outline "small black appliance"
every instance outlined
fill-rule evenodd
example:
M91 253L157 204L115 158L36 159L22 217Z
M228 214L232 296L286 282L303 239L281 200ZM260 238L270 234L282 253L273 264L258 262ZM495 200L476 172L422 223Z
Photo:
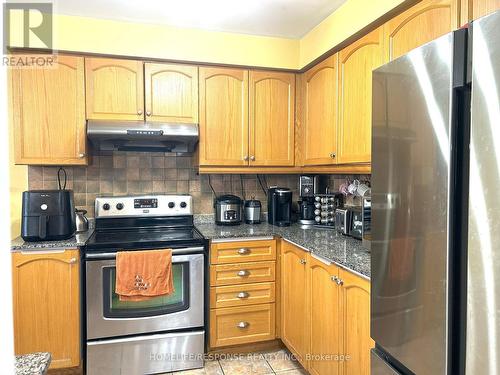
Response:
M268 222L273 225L282 227L291 225L292 207L292 191L287 188L276 187L272 187L268 189L267 200L268 198Z
M314 197L302 197L299 203L299 223L303 225L315 225L315 204Z
M23 192L22 201L22 213L21 236L25 241L37 241L60 240L66 239L72 237L75 233L76 229L75 216L75 208L72 190L34 190Z
M299 178L299 194L301 198L308 197L310 198L315 196L317 194L325 194L328 184L328 176L324 175L301 175Z

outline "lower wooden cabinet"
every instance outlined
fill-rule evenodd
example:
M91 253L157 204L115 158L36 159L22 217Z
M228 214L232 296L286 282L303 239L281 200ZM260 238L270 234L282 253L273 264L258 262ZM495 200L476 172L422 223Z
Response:
M357 276L350 272L339 268L339 280L342 285L339 289L340 297L340 310L342 315L340 319L343 323L343 327L341 332L342 338L342 353L350 357L343 362L344 374L370 374L370 349L374 347L374 343L370 336L370 282Z
M308 335L306 325L308 309L305 280L306 282L306 263L307 253L299 248L283 240L281 249L281 339L285 344L297 357L304 367L307 363L305 358L308 351Z
M309 372L315 375L368 375L370 371L370 350L374 344L370 337L370 282L333 264L328 264L317 259L309 253L283 240L281 250L281 339Z
M78 250L67 250L63 251L18 253L12 253L13 295L15 346L15 354L23 354L42 351L52 353L51 369L59 368L76 367L80 365L80 275L79 254Z
M211 348L215 348L273 340L276 338L276 240L267 240L215 242L211 244L210 253L210 305L209 340Z
M275 303L265 304L211 310L210 315L210 343L211 347L216 347L249 343L272 340L275 338Z

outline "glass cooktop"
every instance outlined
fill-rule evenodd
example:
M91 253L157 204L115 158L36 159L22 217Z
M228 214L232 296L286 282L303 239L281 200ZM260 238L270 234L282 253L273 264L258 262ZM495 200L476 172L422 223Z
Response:
M139 249L160 247L162 248L186 246L198 246L204 244L204 237L194 227L168 228L139 228L119 230L119 229L95 231L86 243L87 250L94 250L114 248L115 249Z

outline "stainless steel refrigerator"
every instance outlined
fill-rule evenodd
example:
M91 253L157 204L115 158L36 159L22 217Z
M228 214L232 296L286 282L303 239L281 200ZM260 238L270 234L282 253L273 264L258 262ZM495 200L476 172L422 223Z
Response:
M453 32L408 53L373 72L372 214L371 281L371 336L376 343L371 356L371 374L469 374L500 374L500 11L473 22L469 28Z

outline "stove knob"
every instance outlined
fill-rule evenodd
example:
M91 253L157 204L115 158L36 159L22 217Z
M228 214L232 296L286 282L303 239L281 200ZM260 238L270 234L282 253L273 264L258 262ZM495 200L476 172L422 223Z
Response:
M124 204L122 203L117 203L116 207L118 210L122 210L124 208Z
M175 203L173 202L169 202L168 205L169 208L171 209L175 207Z
M185 202L181 202L180 205L181 208L186 208L187 207L187 203Z
M108 210L110 209L110 205L108 203L104 203L106 204L103 204L102 208L107 211Z

